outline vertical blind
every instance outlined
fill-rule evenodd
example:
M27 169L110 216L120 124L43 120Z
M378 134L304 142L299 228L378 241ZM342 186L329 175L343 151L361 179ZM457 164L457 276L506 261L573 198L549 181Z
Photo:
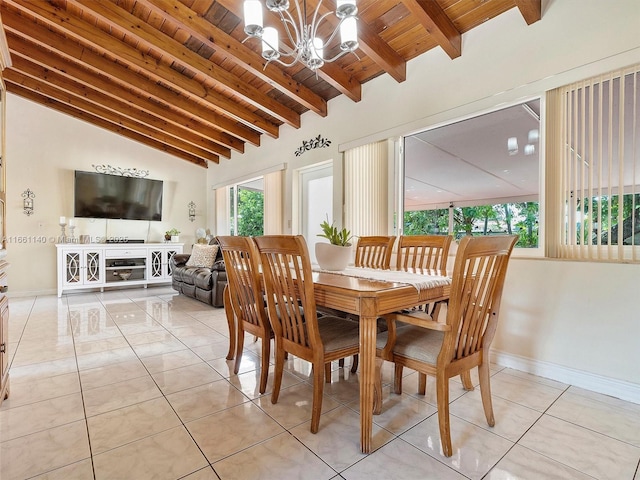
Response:
M559 243L549 249L562 258L640 262L640 123L638 118L640 110L640 64L568 85L550 93L547 104L550 109L549 130L555 130L555 138L549 138L551 159L546 165L552 166L547 173L548 185L553 191L549 199L549 241Z
M379 235L387 235L388 225L388 210L387 206L388 192L388 143L383 141L357 147L344 152L344 165L345 225L354 236Z

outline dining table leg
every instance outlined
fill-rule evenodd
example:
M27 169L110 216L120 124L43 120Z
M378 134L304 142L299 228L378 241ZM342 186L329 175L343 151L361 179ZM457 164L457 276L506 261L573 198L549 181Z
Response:
M226 359L230 360L234 359L236 346L236 332L235 317L232 306L231 301L229 286L228 282L224 289L223 296L223 302L225 313L227 320L229 331L229 350Z
M376 338L377 330L376 326L377 316L375 309L375 299L360 298L360 320L359 324L360 332L360 366L361 370L360 383L360 410L361 432L361 449L362 453L371 453L373 413L374 407L374 387L376 367Z

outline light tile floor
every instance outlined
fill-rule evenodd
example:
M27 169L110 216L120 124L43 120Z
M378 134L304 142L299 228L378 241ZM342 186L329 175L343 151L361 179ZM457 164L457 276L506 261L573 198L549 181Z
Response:
M167 287L69 295L10 299L11 393L0 409L0 478L4 480L34 478L47 479L339 479L587 479L640 480L640 406L496 365L491 371L496 426L486 426L478 389L466 393L458 380L451 380L451 425L454 453L449 459L441 454L433 383L429 383L426 397L416 395L417 375L406 369L403 396L390 393L391 364L384 364L384 413L374 418L373 453L366 455L359 453L358 376L334 365L332 383L326 385L319 433L309 433L311 392L309 364L292 357L288 362L278 405L270 404L271 376L266 396L257 394L260 345L247 338L239 375L233 375L233 363L226 361L228 334L224 312L177 294Z

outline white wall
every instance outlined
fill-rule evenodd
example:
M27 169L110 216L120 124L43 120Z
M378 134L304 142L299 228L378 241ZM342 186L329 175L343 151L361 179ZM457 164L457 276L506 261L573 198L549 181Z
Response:
M181 232L180 241L185 243L185 251L189 251L195 237L195 228L206 227L206 182L207 174L205 169L128 139L8 93L7 98L7 242L8 260L10 264L10 295L56 292L56 244L50 238L60 236L59 216L73 217L74 170L95 171L93 165L109 165L121 168L135 168L149 171L149 178L162 180L164 184L163 209L163 220L159 222L136 221L130 220L76 219L75 236L86 234L96 237L126 237L148 241L163 241L164 232L175 226ZM29 187L35 194L34 205L35 213L29 217L23 213L21 195ZM196 221L191 223L188 218L188 204L191 200L196 204Z
M295 169L330 159L334 161L334 212L342 206L342 150L414 131L541 95L547 90L593 75L640 62L639 5L637 0L555 0L543 2L543 19L528 27L516 8L463 35L462 57L452 60L438 47L407 64L407 81L399 84L386 74L364 85L361 102L355 103L343 96L330 101L326 119L309 112L302 116L302 128L296 130L283 125L278 140L263 136L261 148L247 146L245 154L232 153L232 159L208 170L208 188L286 161L288 165L284 196L285 226L290 225L292 210L292 173ZM494 346L502 362L640 402L640 356L639 337L640 311L635 307L634 288L640 278L640 265L626 265L514 259L509 275L500 328ZM332 142L329 148L312 150L296 158L294 152L303 142L320 134Z

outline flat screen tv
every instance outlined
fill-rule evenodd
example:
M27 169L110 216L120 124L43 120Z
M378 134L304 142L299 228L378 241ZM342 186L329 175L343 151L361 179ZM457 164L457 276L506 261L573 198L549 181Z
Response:
M75 171L74 204L74 217L160 221L162 216L163 181L159 180L131 177L80 171Z

